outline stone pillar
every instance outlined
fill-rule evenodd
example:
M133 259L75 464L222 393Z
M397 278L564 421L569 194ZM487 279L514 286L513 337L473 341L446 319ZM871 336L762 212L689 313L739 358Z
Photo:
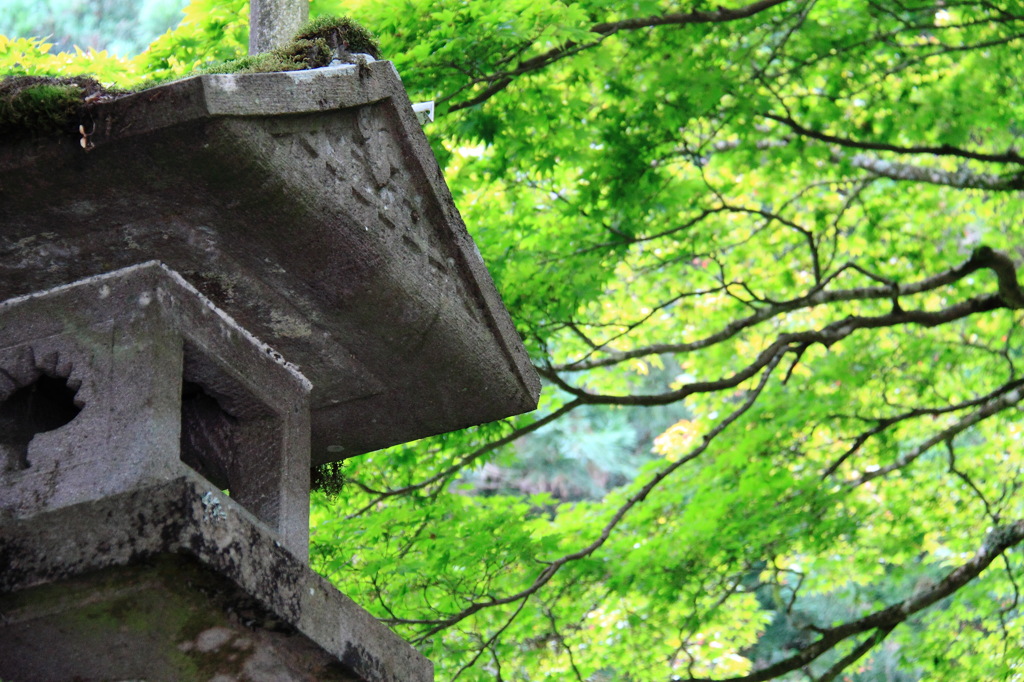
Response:
M309 0L250 0L250 29L249 54L253 55L271 50L286 44L308 20Z

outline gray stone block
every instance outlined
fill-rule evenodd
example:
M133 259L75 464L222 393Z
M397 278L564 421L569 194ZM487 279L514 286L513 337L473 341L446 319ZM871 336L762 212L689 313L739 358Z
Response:
M296 558L254 517L193 471L183 471L181 476L104 498L0 523L0 679L22 682L51 682L75 679L220 680L341 680L349 682L428 682L433 679L432 663Z
M178 478L187 467L195 468L276 532L285 546L304 560L308 551L309 426L308 405L309 382L273 350L250 335L170 269L150 262L0 304L0 516L22 518Z

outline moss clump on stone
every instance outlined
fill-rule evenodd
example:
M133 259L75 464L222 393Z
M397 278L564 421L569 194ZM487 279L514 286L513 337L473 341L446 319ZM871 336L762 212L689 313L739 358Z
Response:
M304 65L281 57L274 52L270 52L242 57L238 59L211 62L197 68L188 75L248 73L258 73L299 70L309 68Z
M335 59L351 62L353 53L366 53L377 59L380 55L379 44L371 32L347 17L322 16L306 24L287 45L264 53L242 57L238 59L211 63L196 70L194 74L257 73L311 69L327 66Z
M40 136L61 133L76 133L84 120L82 113L86 105L125 94L125 91L112 91L105 89L94 79L85 77L68 77L12 76L0 81L0 134ZM379 44L371 32L347 17L324 16L307 23L287 45L265 53L222 62L214 62L197 69L189 75L269 72L303 70L327 66L335 60L352 63L357 62L353 54L364 53L380 58ZM163 83L154 81L145 87L152 87Z
M296 35L296 40L324 40L330 49L337 52L360 53L369 54L376 59L380 57L380 49L378 41L371 32L359 24L347 17L327 16L321 16L309 22Z
M324 40L295 39L286 46L264 53L246 56L238 59L211 63L195 70L192 75L236 73L259 73L300 70L325 66L332 61L335 55Z
M105 92L100 84L93 79L84 77L54 78L35 76L6 77L0 84L0 134L15 134L46 135L73 130L76 125L77 115L86 102L101 96Z
M310 473L311 478L310 489L323 492L330 496L338 496L345 490L346 474L344 467L345 461L338 461L312 467Z

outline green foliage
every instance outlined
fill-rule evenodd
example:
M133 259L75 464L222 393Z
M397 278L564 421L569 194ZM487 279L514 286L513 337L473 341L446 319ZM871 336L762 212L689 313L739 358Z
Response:
M313 18L344 13L373 30L415 100L435 99L439 116L426 130L457 203L547 385L536 413L355 458L329 472L340 494L313 496L312 564L435 660L438 680L844 679L860 681L1014 679L1024 668L1020 541L1024 507L1024 431L1019 426L1024 348L1015 269L1022 257L1024 103L1016 94L1024 72L1020 2L814 3L431 0L312 0ZM19 73L61 73L90 58L110 77L171 76L246 54L246 3L194 0L181 24L120 68L87 52L60 65L37 41L0 41L0 67ZM807 660L799 659L842 623L850 633Z
M106 51L122 57L128 57L145 49L152 39L180 20L182 7L187 4L187 0L92 0L85 2L78 0L5 0L0 18L0 34L10 36L46 36L54 45L54 52L74 52L76 46L89 51Z
M0 34L0 74L7 76L41 76L56 77L89 76L104 84L126 86L139 82L138 70L133 62L113 56L106 52L83 51L77 48L74 54L51 54L52 43L38 38L9 38Z
M185 7L183 20L175 27L156 39L146 50L134 59L140 70L154 80L167 80L183 76L210 62L222 62L246 56L248 49L248 3L241 0L194 0Z

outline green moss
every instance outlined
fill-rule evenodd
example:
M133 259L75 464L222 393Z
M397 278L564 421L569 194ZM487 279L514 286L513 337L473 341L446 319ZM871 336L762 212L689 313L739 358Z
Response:
M291 60L283 59L272 53L263 53L263 54L248 56L233 60L211 62L192 71L189 75L251 73L258 73L299 70L306 67Z
M82 108L87 98L102 91L97 81L86 78L47 78L31 76L7 78L0 82L0 133L9 134L47 135L62 132L74 127L77 112Z
M352 53L366 53L376 58L380 58L380 49L378 41L371 32L359 24L347 17L329 16L321 16L307 23L296 35L296 39L306 39L310 40L323 39L332 50L342 50Z
M0 134L10 136L42 136L63 133L77 134L79 125L86 119L83 112L86 105L125 93L106 89L93 79L84 77L64 78L51 78L35 76L12 76L0 81ZM336 58L352 63L352 53L366 53L376 58L380 57L379 45L372 33L348 17L322 16L306 24L287 45L269 52L228 61L209 63L188 75L239 73L260 73L309 69L327 66ZM149 82L146 87L153 87L163 82Z
M340 495L345 488L346 479L345 462L342 461L338 462L332 462L317 466L311 468L311 482L310 486L311 490L320 491L325 493L330 496Z
M306 24L287 45L268 52L227 61L213 62L198 69L192 74L235 73L259 73L310 69L327 66L336 58L351 60L351 53L366 53L376 58L380 57L379 45L372 33L347 17L322 16Z
M235 73L260 73L299 70L324 66L332 61L334 54L323 39L296 39L284 47L269 52L247 56L238 59L211 63L193 71L192 75Z
M286 47L269 53L276 54L280 57L289 59L299 64L307 65L311 68L328 65L335 56L328 44L323 38L306 39L302 38L296 38Z

